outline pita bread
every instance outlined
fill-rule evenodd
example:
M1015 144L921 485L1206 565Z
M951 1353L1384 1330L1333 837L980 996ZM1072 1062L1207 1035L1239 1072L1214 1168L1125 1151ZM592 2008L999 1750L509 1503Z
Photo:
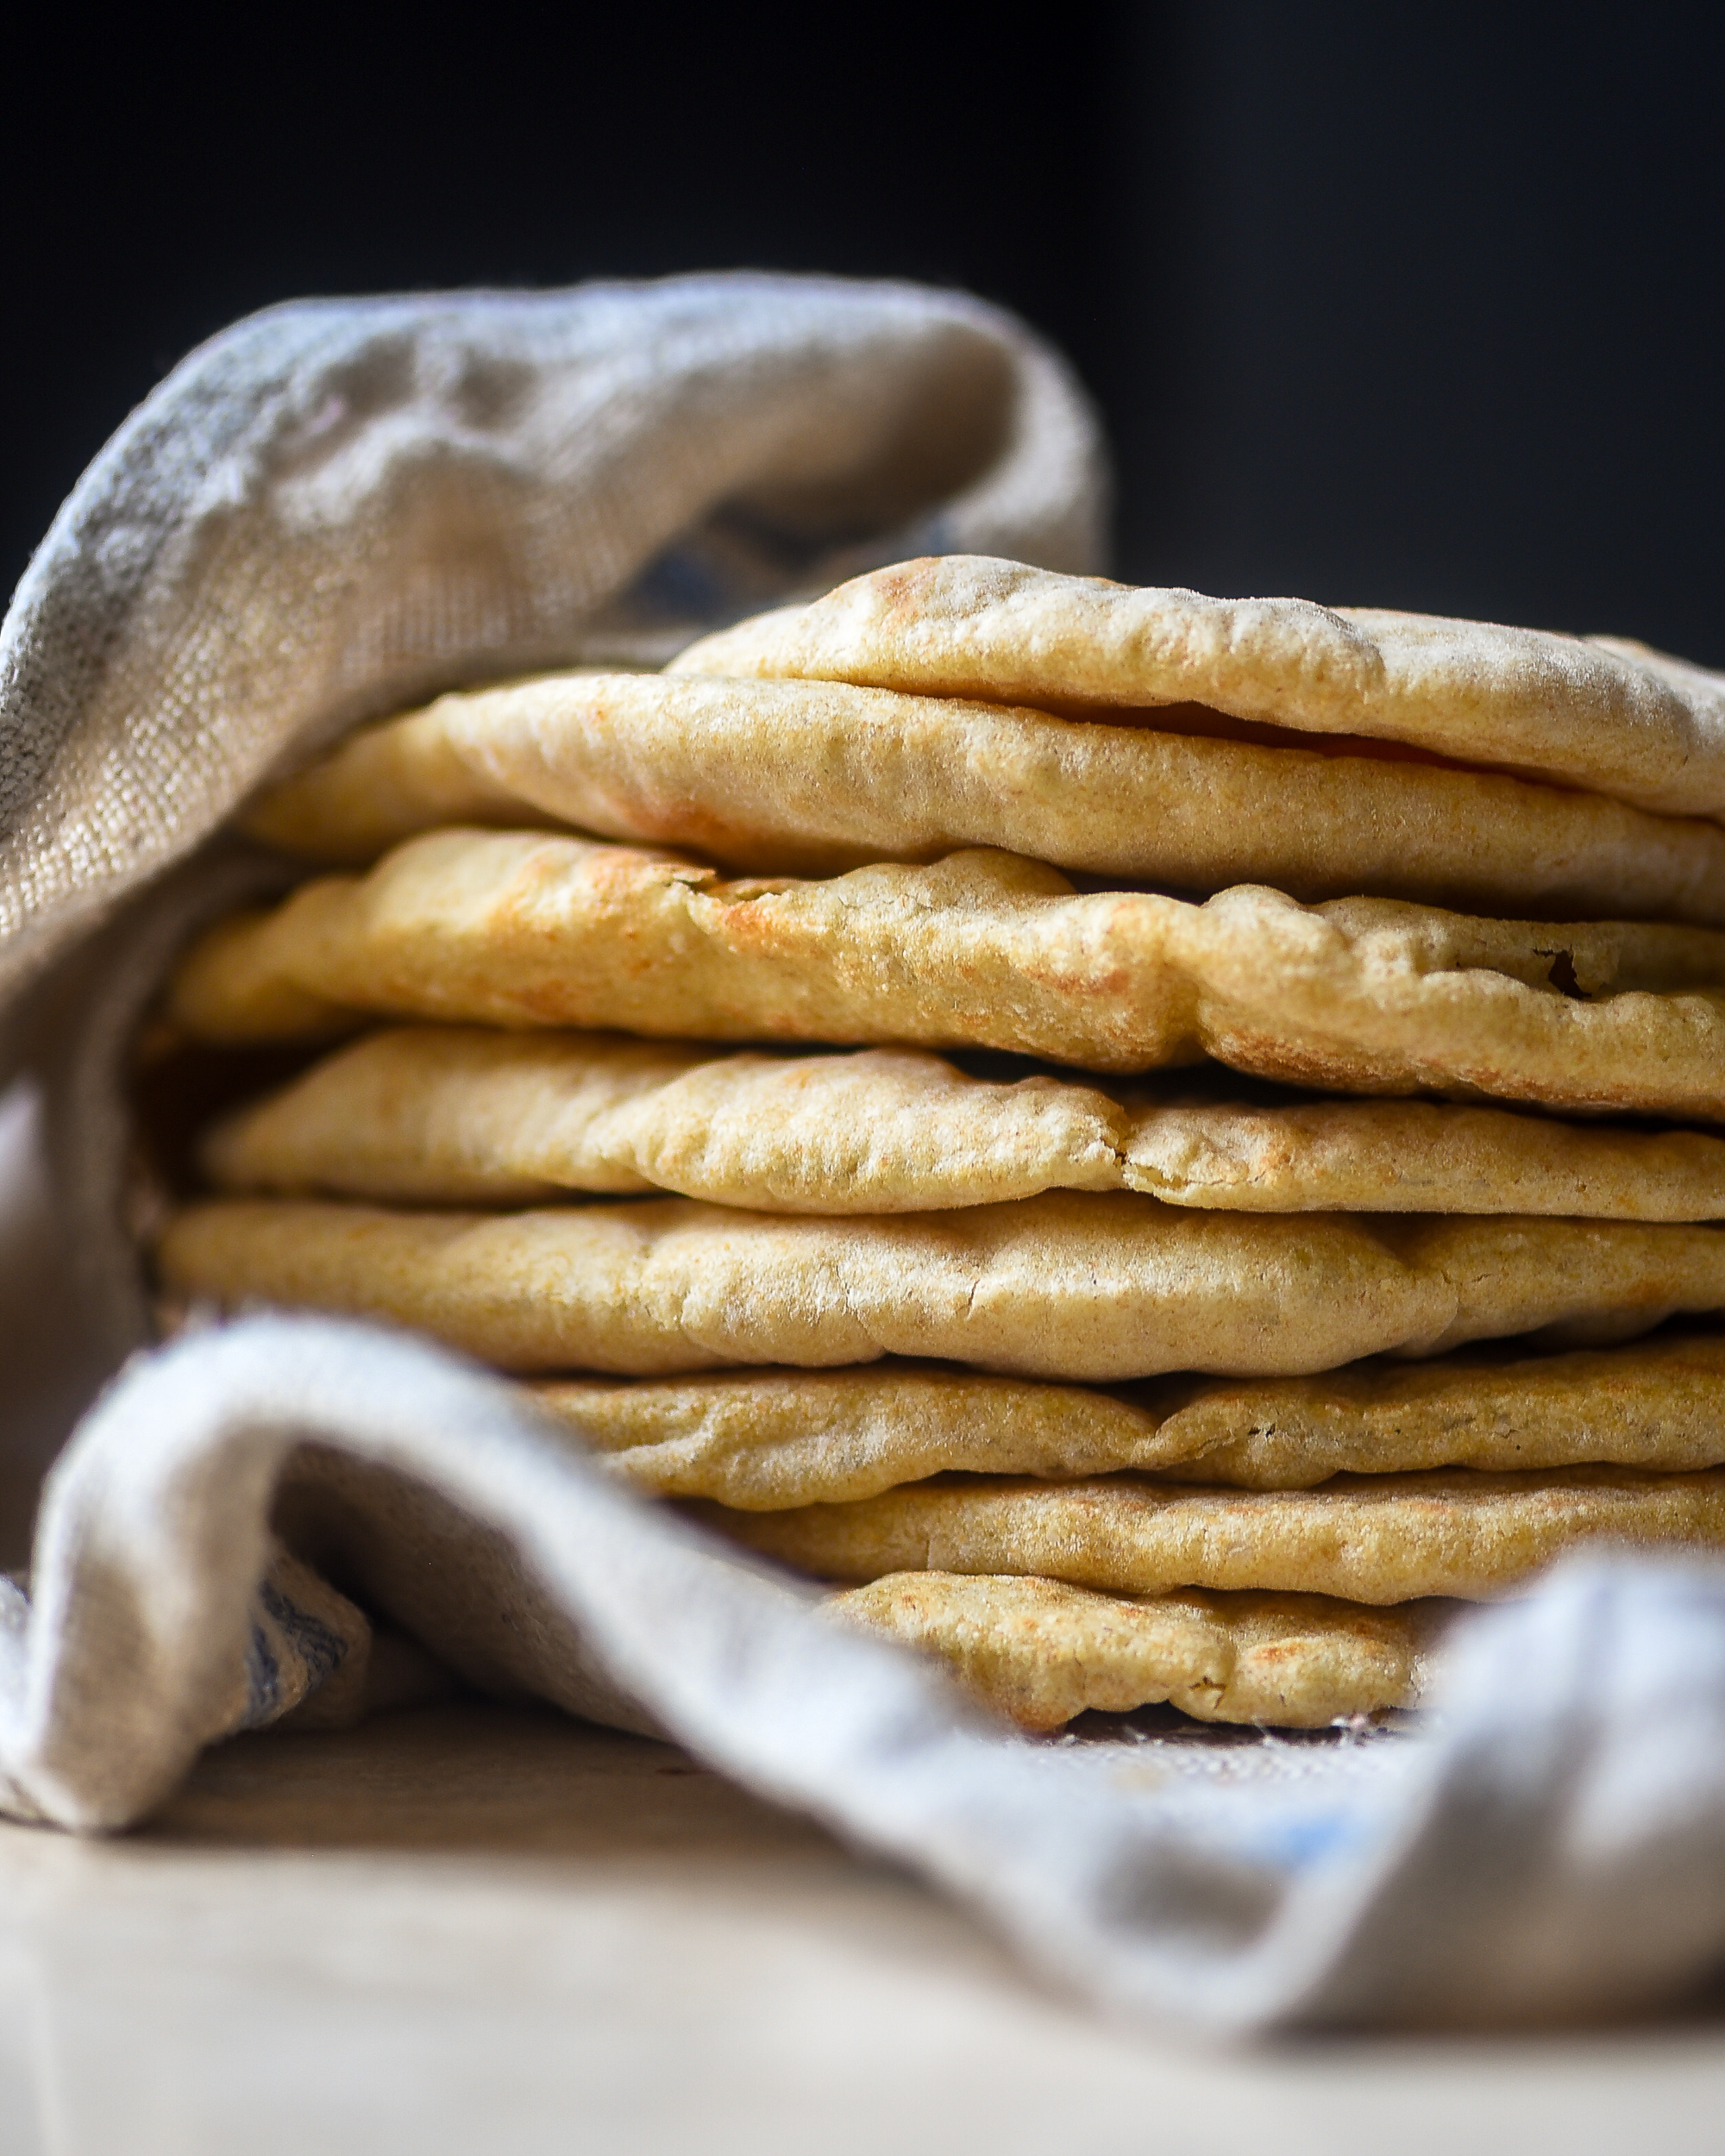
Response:
M1679 815L1725 813L1725 678L1632 643L1375 610L1328 609L1295 599L1217 600L1182 589L1139 589L979 556L922 558L861 576L810 605L773 611L699 641L672 662L672 671L730 676L813 677L944 697L974 697L1071 711L1194 705L1245 721L1326 735L1402 742L1466 764L1511 768Z
M1671 1335L1629 1346L1503 1361L1470 1357L1412 1366L1372 1362L1320 1376L1276 1379L1164 1381L1112 1392L900 1362L815 1372L759 1369L657 1382L550 1381L533 1386L534 1397L599 1451L618 1476L656 1496L707 1498L741 1510L773 1510L860 1499L943 1472L995 1473L1070 1481L1129 1468L1181 1480L1258 1489L1309 1488L1339 1473L1383 1473L1464 1467L1499 1471L1601 1463L1672 1471L1725 1465L1725 1336Z
M677 858L555 837L451 830L407 842L363 879L327 878L305 886L273 912L229 919L196 943L170 984L171 1017L192 1038L231 1044L340 1033L363 1012L517 1026L613 1027L643 1035L996 1047L1118 1073L1213 1056L1259 1075L1346 1092L1441 1092L1706 1119L1725 1118L1725 935L1694 927L1499 923L1384 900L1348 899L1308 910L1277 893L1243 887L1197 906L1144 893L1076 895L1057 871L1000 853L963 853L930 867L875 866L824 883L779 879L731 882Z
M542 1203L567 1191L638 1193L653 1188L743 1208L825 1214L869 1214L997 1203L1055 1189L1141 1191L1177 1204L1228 1210L1515 1213L1671 1221L1725 1217L1725 1140L1690 1131L1653 1133L1551 1122L1497 1110L1384 1100L1270 1103L1123 1095L1045 1075L1004 1083L971 1076L930 1053L900 1049L785 1057L574 1032L524 1036L458 1026L386 1030L337 1051L281 1091L229 1117L206 1137L201 1161L217 1188L448 1205Z
M911 1484L858 1502L775 1512L737 1512L697 1501L693 1513L757 1551L832 1582L867 1582L903 1571L1034 1575L1110 1593L1160 1594L1181 1589L1317 1593L1370 1604L1394 1604L1433 1596L1485 1601L1514 1590L1559 1556L1583 1545L1725 1549L1725 1470L1651 1476L1621 1469L1582 1468L1535 1474L1437 1473L1340 1477L1314 1490L1265 1493L1175 1488L1126 1476L1064 1484L994 1478L945 1478Z
M1435 1647L1453 1608L1444 1602L1409 1603L1383 1611L1312 1595L1176 1594L1151 1597L1107 1596L1047 1579L908 1571L836 1595L825 1607L831 1616L940 1657L966 1689L988 1706L1032 1729L1051 1730L1088 1709L1117 1713L1164 1702L1203 1721L1308 1728L1421 1704Z
M231 1307L251 1300L382 1318L423 1330L501 1368L527 1372L581 1369L646 1376L742 1364L846 1365L891 1355L926 1356L1016 1373L1107 1382L1182 1369L1242 1375L1310 1374L1389 1349L1423 1355L1477 1338L1531 1331L1577 1347L1644 1332L1675 1313L1725 1307L1725 1229L1562 1220L1233 1214L1173 1208L1139 1196L1055 1194L1007 1206L842 1221L762 1216L679 1200L605 1202L518 1214L417 1213L289 1200L222 1200L191 1206L169 1220L159 1250L169 1292Z
M882 860L928 861L967 846L989 846L1113 879L1195 891L1263 881L1308 901L1365 892L1486 911L1725 923L1725 833L1703 821L1656 817L1602 796L1414 761L1152 730L827 682L582 674L443 698L426 710L350 737L317 765L271 790L243 820L252 834L287 851L330 864L367 863L405 837L440 825L561 823L612 837L685 845L742 870L824 874Z

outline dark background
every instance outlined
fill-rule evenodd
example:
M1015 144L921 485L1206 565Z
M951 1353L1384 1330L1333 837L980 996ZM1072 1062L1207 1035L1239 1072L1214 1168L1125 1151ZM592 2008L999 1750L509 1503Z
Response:
M963 284L1015 306L1065 345L1104 406L1120 461L1120 568L1128 577L1627 632L1725 666L1720 347L1725 327L1725 133L1717 118L1724 42L1713 9L1126 0L1115 6L850 11L763 7L694 16L577 6L380 21L323 10L166 29L157 15L117 28L79 16L12 36L3 148L10 298L1 357L0 578L8 590L77 473L126 411L186 348L238 314L283 297L748 265L908 275Z

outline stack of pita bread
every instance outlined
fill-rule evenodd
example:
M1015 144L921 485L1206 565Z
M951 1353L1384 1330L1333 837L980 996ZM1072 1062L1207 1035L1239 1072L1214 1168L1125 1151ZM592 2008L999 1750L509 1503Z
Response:
M200 1144L206 1188L168 1219L157 1260L170 1299L346 1311L417 1327L528 1382L633 1482L837 1588L836 1611L941 1653L980 1694L1034 1727L1164 1700L1205 1719L1307 1727L1418 1703L1444 1622L1583 1543L1725 1546L1725 680L1632 645L1286 601L1229 603L957 556L909 562L703 640L659 674L580 672L444 699L353 737L254 804L252 835L325 868L276 908L219 922L184 956L166 1001L172 1037L225 1050L304 1044L301 1075L216 1119Z

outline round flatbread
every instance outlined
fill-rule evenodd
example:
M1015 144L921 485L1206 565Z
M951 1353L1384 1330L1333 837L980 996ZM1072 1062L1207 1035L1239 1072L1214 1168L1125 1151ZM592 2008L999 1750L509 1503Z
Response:
M254 837L305 858L337 864L369 862L404 838L443 824L563 824L616 838L685 845L741 870L823 874L881 860L929 861L963 847L990 846L1095 875L1196 893L1259 881L1311 901L1366 892L1492 912L1725 923L1725 832L1701 819L1655 816L1603 795L1403 758L1226 739L823 681L577 674L457 696L350 737L316 765L271 789L242 819Z
M1314 1595L1182 1594L1132 1597L1104 1595L1047 1579L911 1571L837 1595L825 1608L832 1617L937 1656L980 1702L1031 1729L1054 1729L1087 1710L1120 1712L1164 1702L1203 1721L1310 1728L1418 1706L1431 1680L1435 1650L1454 1611L1446 1602L1410 1603L1380 1611Z
M1224 1210L1501 1213L1676 1221L1725 1218L1725 1139L1693 1131L1650 1131L1560 1122L1493 1109L1408 1101L1251 1100L1238 1079L1203 1092L1187 1081L1107 1090L1054 1075L986 1080L925 1051L887 1049L813 1056L716 1055L709 1046L578 1033L527 1035L451 1026L387 1029L336 1051L280 1091L226 1118L204 1140L201 1164L219 1189L445 1205L538 1204L568 1191L622 1194L656 1189L749 1209L818 1214L872 1214L994 1204L1057 1189L1139 1191L1176 1204Z
M607 1202L505 1215L408 1212L292 1200L221 1200L190 1206L168 1220L157 1257L169 1293L232 1307L255 1301L383 1318L422 1330L501 1368L528 1372L587 1369L644 1376L760 1363L827 1367L920 1355L1026 1375L1107 1382L1185 1369L1239 1375L1314 1374L1378 1351L1433 1354L1474 1339L1534 1332L1576 1347L1632 1336L1676 1313L1725 1308L1725 1229L1494 1218L1245 1215L1174 1208L1141 1196L1055 1194L1006 1206L851 1220L769 1217L678 1200Z
M1255 1380L1164 1380L1112 1390L899 1362L831 1370L752 1369L668 1380L553 1380L535 1384L531 1396L599 1451L612 1472L651 1495L706 1498L743 1510L775 1510L857 1500L947 1471L1016 1475L1062 1482L1132 1469L1168 1479L1256 1489L1308 1489L1341 1473L1379 1474L1464 1467L1501 1472L1603 1463L1677 1472L1725 1464L1725 1335L1680 1333L1607 1349L1503 1359L1471 1355L1417 1364L1372 1362L1317 1376Z
M1706 1119L1725 1119L1725 934L1694 927L1496 922L1386 900L1348 899L1307 909L1280 893L1247 886L1196 906L1141 892L1076 895L1056 870L1000 853L962 854L930 867L876 866L827 881L720 881L712 870L668 856L560 837L453 830L407 842L363 879L332 877L305 886L275 911L223 922L191 948L169 986L170 1018L192 1038L230 1044L338 1034L369 1014L518 1027L616 1028L646 1036L992 1047L1122 1074L1209 1056L1270 1078L1352 1093L1440 1092Z
M1580 1547L1725 1549L1725 1470L1648 1476L1622 1469L1583 1468L1538 1474L1446 1473L1340 1477L1314 1490L1264 1493L1208 1489L1180 1489L1126 1476L1063 1485L975 1477L913 1483L858 1502L780 1512L736 1512L699 1502L690 1510L753 1550L832 1582L868 1582L903 1571L1036 1575L1108 1593L1159 1594L1182 1589L1317 1593L1367 1604L1395 1604L1432 1596L1485 1601L1515 1590L1559 1556Z
M973 697L1069 711L1190 705L1281 729L1405 743L1465 764L1517 769L1672 813L1717 816L1725 812L1725 678L1636 644L1377 610L1325 608L1298 599L1215 599L1183 589L1136 588L984 557L955 555L914 560L861 576L807 605L777 610L699 641L672 662L672 671L731 676L812 677L939 696Z

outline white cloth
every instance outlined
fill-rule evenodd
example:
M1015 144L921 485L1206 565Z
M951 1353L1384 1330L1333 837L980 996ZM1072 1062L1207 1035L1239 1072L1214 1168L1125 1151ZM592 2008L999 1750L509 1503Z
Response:
M833 1628L796 1589L617 1489L507 1387L424 1345L349 1325L260 1317L135 1356L78 1429L48 1479L29 1587L0 1594L0 1808L83 1830L124 1826L162 1798L204 1743L285 1712L348 1714L404 1682L356 1600L474 1681L674 1736L728 1774L912 1865L974 1903L1038 1960L1109 2007L1226 2032L1308 2021L1465 2020L1597 2011L1673 1996L1725 1956L1725 1580L1715 1568L1593 1563L1563 1570L1527 1601L1477 1618L1458 1651L1447 1704L1421 1735L1278 1740L1170 1736L1135 1745L1030 1743L975 1716L913 1658ZM27 1472L88 1378L111 1370L146 1331L137 1257L121 1214L126 1137L117 1079L127 1041L176 944L201 916L275 873L209 835L273 761L342 724L437 686L589 654L639 652L876 560L948 547L1095 567L1103 500L1095 424L1060 363L1006 317L951 296L807 279L698 278L631 289L288 307L241 325L190 359L131 419L85 477L27 575L0 635L0 983L14 1091L0 1111L0 1259L8 1463Z

